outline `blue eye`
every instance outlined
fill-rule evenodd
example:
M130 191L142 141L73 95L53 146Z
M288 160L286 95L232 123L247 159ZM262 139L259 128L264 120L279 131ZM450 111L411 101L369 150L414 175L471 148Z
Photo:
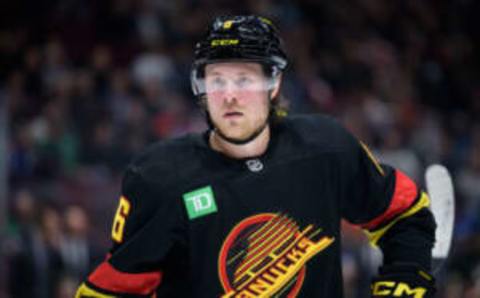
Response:
M244 77L242 77L237 80L236 85L240 87L240 88L244 88L248 86L249 86L252 81L250 78Z
M225 80L217 77L218 78L213 79L210 83L211 88L215 89L219 89L223 88L226 84Z

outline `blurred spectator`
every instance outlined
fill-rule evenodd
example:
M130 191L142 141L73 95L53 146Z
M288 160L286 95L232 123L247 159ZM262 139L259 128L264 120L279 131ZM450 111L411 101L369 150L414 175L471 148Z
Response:
M134 81L140 86L143 87L148 84L152 85L158 85L167 83L174 75L174 66L171 60L171 58L166 55L163 48L157 48L152 51L143 53L134 60L132 64L132 72Z
M89 142L92 131L95 124L109 117L107 109L106 101L96 93L96 84L93 72L89 69L79 69L74 76L75 80L72 87L72 94L69 114L73 116L71 120L73 125L73 128L79 136L83 145Z
M132 91L133 90L131 81L130 76L127 70L123 69L117 69L112 72L110 77L108 97L107 99L109 106L109 112L112 116L112 120L116 128L120 128L125 125L128 120L128 115L132 108L134 104L135 98Z
M70 131L66 116L68 110L67 106L69 102L59 99L50 101L44 108L43 113L34 119L30 128L35 142L35 147L37 159L35 169L38 175L43 178L52 177L62 174L71 174L74 170L78 159L77 155L78 145L77 136Z
M16 125L23 124L29 120L35 113L35 101L32 97L27 94L26 89L26 82L25 76L23 72L18 70L11 73L8 78L4 86L2 94L5 98L8 108L8 112L10 116L10 121Z
M31 260L26 260L33 254L32 249L32 243L35 236L36 229L35 224L36 211L35 200L31 192L27 190L20 190L15 195L12 209L15 221L10 223L9 232L5 242L2 246L2 250L5 254L9 266L9 292L15 297L29 297L26 288L32 288L34 284L32 271L34 270ZM16 282L16 277L27 277L22 284Z
M45 54L45 57L42 74L43 82L46 94L54 94L53 88L54 89L58 82L62 82L65 80L65 76L68 76L69 66L68 58L62 43L59 39L51 38L45 46L44 50Z
M109 80L110 73L112 70L113 63L113 59L111 51L109 47L105 45L97 45L92 51L91 64L95 86L94 85L95 94L99 96L101 100L105 93L107 89ZM87 88L91 86L88 85Z
M38 225L26 226L21 228L18 238L17 248L12 253L9 259L9 292L12 297L54 297L54 293L57 287L59 277L63 268L59 251L62 239L60 218L57 211L52 206L43 206L39 212L38 217ZM19 212L24 214L25 210L25 202L21 203L22 200L27 200L25 192L20 199Z
M12 132L13 135L10 140L9 156L8 164L9 168L10 187L19 187L23 183L30 180L33 176L36 159L35 155L34 140L29 128L26 124L18 125Z
M84 279L92 269L95 262L101 261L99 249L90 243L88 236L89 230L89 225L88 218L83 208L76 206L68 206L64 213L65 235L60 247L60 251L64 266L64 274L77 283Z

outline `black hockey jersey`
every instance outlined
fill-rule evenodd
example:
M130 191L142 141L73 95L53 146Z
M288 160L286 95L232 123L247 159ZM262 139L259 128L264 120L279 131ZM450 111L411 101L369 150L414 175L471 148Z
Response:
M87 285L103 293L124 297L194 297L342 297L340 222L342 218L365 229L371 240L383 249L385 264L399 261L414 262L428 268L431 260L430 252L434 241L434 221L428 209L428 197L404 174L388 166L378 164L366 147L333 120L325 116L299 116L286 118L272 126L271 140L264 155L240 160L227 157L209 147L206 133L202 135L191 135L153 145L129 166L124 178L122 192L112 228L112 237L115 243L107 259L88 277Z

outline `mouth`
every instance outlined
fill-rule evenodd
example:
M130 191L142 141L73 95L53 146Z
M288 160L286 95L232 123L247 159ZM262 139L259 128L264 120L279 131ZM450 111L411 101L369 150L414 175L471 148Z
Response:
M231 119L236 118L243 116L243 113L235 111L231 111L233 112L228 112L224 113L223 117L227 119Z

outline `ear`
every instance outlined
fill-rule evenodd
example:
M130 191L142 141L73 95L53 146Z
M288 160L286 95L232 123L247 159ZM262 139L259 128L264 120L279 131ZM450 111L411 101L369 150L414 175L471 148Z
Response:
M280 73L274 80L275 80L273 88L271 92L271 98L275 98L279 95L283 74Z

